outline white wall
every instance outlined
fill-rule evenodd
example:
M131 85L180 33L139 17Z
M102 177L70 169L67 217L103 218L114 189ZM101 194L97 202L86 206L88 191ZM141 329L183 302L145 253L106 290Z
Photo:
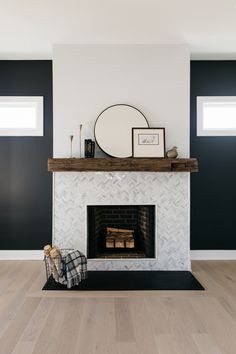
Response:
M70 157L70 134L75 135L74 142L75 157L79 155L79 125L83 123L83 138L93 138L93 129L95 121L100 112L108 106L119 103L125 103L135 106L143 112L151 127L166 127L166 148L175 145L179 147L180 157L187 157L189 153L189 88L190 74L189 69L190 63L189 50L186 45L55 45L53 52L54 118L54 157ZM96 156L102 155L97 151Z

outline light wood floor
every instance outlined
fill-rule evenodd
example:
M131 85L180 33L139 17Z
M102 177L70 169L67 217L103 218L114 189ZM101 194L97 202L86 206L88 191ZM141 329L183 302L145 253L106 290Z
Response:
M74 353L89 354L187 354L236 354L236 261L194 261L192 268L195 275L206 288L206 292L168 291L116 292L54 292L40 291L46 279L42 262L34 261L0 261L0 354L7 354L70 354Z

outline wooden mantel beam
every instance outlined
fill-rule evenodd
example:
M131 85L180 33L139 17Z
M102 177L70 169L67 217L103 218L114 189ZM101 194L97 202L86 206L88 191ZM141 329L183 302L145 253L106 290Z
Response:
M53 172L62 172L71 171L75 172L96 171L129 171L164 172L198 172L198 162L196 158L181 158L177 159L167 158L48 158L48 171Z

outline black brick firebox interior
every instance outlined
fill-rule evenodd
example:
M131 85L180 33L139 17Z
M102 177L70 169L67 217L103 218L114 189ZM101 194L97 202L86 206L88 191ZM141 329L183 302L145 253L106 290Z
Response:
M87 207L88 239L88 250L87 254L88 258L155 258L155 205L104 205L100 206L96 205ZM123 248L117 247L111 248L107 248L106 241L107 231L107 227L121 229L134 230L134 248Z

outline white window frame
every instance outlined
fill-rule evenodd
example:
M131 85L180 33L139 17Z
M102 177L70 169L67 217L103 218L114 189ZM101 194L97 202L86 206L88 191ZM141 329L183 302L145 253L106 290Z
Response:
M221 102L225 103L230 102L235 102L236 105L236 96L198 96L197 99L197 112L196 116L197 126L197 136L236 136L236 130L235 128L229 129L205 129L203 126L204 120L203 113L203 109L204 103L211 102Z
M2 101L4 103L14 104L19 102L19 104L35 103L36 105L36 128L1 128L0 126L0 136L43 136L44 134L44 100L43 96L0 96L0 105Z

